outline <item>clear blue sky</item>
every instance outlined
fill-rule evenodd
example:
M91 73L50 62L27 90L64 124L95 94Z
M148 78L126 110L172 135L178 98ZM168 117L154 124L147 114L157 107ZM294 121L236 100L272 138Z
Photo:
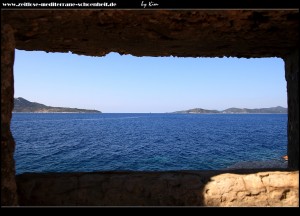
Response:
M278 106L287 107L286 82L284 76L284 61L279 58L255 58L249 59L239 58L189 58L167 57L136 57L129 55L120 55L112 52L104 57L97 57L81 56L69 53L58 53L32 52L16 50L14 67L15 91L15 97L22 97L30 101L52 106L70 107L88 109L96 109L106 113L160 113L197 108L222 110L230 107L245 108L258 108Z

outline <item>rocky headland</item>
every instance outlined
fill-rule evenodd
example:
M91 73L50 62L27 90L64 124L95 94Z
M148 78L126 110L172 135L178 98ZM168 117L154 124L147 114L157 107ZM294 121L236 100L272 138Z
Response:
M39 113L101 113L101 111L96 110L80 109L76 108L60 107L55 107L49 106L42 104L34 102L31 102L21 97L17 97L19 98L14 98L14 107L13 112L20 112Z
M173 113L184 114L287 114L287 108L285 108L280 106L276 106L278 107L262 108L253 109L245 108L229 108L221 111L215 110L209 110L200 108L196 108L187 110L173 112Z

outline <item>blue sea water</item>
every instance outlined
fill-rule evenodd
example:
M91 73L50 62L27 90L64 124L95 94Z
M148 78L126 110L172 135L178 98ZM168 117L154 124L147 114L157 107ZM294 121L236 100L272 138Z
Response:
M38 113L13 113L11 128L16 144L15 157L17 174L28 172L78 172L118 170L150 171L183 170L200 170L223 169L239 163L255 161L259 162L278 161L287 151L287 114L281 114L140 114L112 114Z

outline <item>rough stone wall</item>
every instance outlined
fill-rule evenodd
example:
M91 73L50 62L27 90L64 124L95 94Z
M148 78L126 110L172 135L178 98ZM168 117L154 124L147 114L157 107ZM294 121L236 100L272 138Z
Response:
M286 171L245 171L228 173L217 171L198 171L164 172L117 172L53 174L25 174L17 176L18 191L20 198L20 205L27 205L34 206L38 205L47 206L299 206L299 171L290 172Z
M288 166L291 168L299 169L299 50L296 50L291 53L285 59L285 75L287 83L288 103L288 157L289 155Z
M15 176L15 165L13 156L15 145L10 129L10 123L12 115L13 106L14 86L13 74L14 54L15 45L13 29L9 25L5 25L1 27L1 205L4 206L17 205L17 198Z
M222 57L226 56L247 57L281 57L289 53L291 49L299 45L299 10L39 10L16 10L3 11L4 22L10 24L15 30L16 48L23 50L40 50L50 52L71 52L76 54L94 56L103 56L110 52L118 52L122 54L130 54L136 56L168 56L191 57Z

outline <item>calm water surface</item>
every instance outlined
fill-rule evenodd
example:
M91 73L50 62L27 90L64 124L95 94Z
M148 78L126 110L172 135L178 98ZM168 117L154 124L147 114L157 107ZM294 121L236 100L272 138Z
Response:
M250 164L254 162L262 162L266 164L273 162L284 163L280 159L287 151L287 114L195 114L87 114L17 113L13 113L11 129L16 142L15 160L17 174L28 172L67 172L90 171L125 170L145 171L222 169L239 164Z

